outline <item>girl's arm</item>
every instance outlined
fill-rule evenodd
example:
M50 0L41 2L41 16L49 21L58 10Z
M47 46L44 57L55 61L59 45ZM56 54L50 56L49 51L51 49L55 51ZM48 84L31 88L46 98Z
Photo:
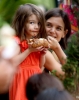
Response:
M48 40L50 45L50 48L55 52L58 57L61 64L64 65L66 63L67 59L67 58L66 54L65 54L57 40L50 36L48 36Z
M45 55L41 55L40 60L40 61L39 65L42 71L44 70L45 59Z
M41 53L39 66L41 66L39 67L43 70L45 62L45 52L43 51L39 52Z
M44 65L45 63L45 55L41 55L40 59L40 63L39 64L41 65L39 65L41 69Z
M17 66L24 61L27 56L31 53L30 49L26 49L25 51L21 53L21 52L17 55L14 57L13 57L11 61L13 62L14 66Z
M25 59L30 53L40 51L42 50L42 47L34 48L30 47L23 52L14 57L13 57L12 61L15 67L16 66L17 66L25 60ZM40 66L42 66L41 64Z
M40 60L40 61L39 65L42 71L44 70L44 65L46 60L45 59L45 55L47 51L47 48L43 48L43 50L39 53L41 53Z
M54 57L52 55L50 51L47 51L45 55L45 59L46 59L44 66L47 70L52 71L52 70L56 70L56 74L58 75L62 74L60 75L64 75L65 74L62 69L62 65L56 61Z

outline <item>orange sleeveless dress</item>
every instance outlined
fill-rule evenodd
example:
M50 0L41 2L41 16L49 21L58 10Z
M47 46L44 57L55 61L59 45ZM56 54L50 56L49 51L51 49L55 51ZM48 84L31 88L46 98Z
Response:
M19 65L19 69L15 76L14 75L14 79L11 88L10 86L9 96L10 100L28 100L25 95L25 85L29 77L37 73L41 73L41 70L39 66L40 52L34 52L30 54L29 54L23 62ZM20 43L21 50L22 52L28 48L28 46L26 42L27 41L22 41L24 42Z

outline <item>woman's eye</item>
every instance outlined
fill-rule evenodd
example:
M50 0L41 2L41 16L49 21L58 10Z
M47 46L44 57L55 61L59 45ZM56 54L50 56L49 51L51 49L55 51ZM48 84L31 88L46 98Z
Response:
M51 24L46 24L47 27L52 27Z
M59 27L57 27L57 30L63 30Z

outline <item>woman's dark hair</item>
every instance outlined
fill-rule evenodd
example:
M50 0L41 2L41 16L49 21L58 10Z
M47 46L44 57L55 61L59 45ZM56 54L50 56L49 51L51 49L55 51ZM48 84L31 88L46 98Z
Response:
M51 88L47 89L43 91L39 94L38 95L35 100L74 100L74 99L70 93L68 91L64 90L59 91L58 89L54 88Z
M63 90L64 88L60 80L54 76L51 75L47 73L39 73L41 74L36 74L30 77L27 82L26 86L26 90L24 91L26 91L26 95L28 99L29 100L34 100L39 93L48 88L50 88L54 87L58 89L59 90Z
M21 40L25 40L26 39L25 30L25 24L27 23L28 19L32 14L36 15L40 24L40 29L39 33L37 37L40 38L38 37L44 38L48 37L47 36L45 28L45 20L44 15L41 9L35 5L33 4L23 4L25 5L20 5L15 14L14 19L12 23L12 27L15 29L16 33L16 34Z
M65 37L61 39L59 43L60 43L61 47L64 49L66 49L67 45L67 41L70 36L71 32L71 24L68 16L66 12L65 12L59 8L54 8L52 9L47 11L45 15L45 20L47 21L49 18L54 17L61 17L63 20L65 27L64 31L65 30L69 30L68 31Z

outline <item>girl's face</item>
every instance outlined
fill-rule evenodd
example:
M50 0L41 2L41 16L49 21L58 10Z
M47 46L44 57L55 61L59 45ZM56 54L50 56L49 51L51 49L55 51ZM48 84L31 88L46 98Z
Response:
M40 24L37 17L35 17L37 16L33 14L28 18L28 22L26 22L25 28L26 36L28 39L33 37L37 36L37 35L39 32L40 28Z
M48 35L54 37L58 42L62 39L60 38L64 38L65 34L66 34L64 30L64 23L61 17L53 17L49 18L46 22L46 31Z

